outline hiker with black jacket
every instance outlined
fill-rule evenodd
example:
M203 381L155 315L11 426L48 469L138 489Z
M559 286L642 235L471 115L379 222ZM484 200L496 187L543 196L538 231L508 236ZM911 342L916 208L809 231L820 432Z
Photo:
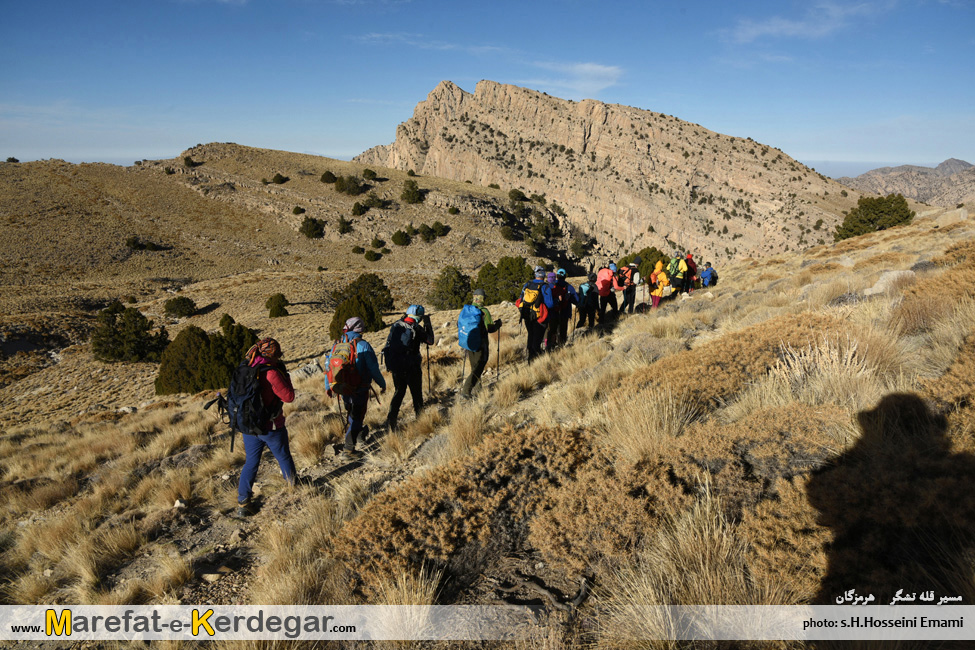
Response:
M464 399L471 399L473 391L479 382L489 360L490 342L487 335L498 331L502 324L501 319L493 320L489 311L484 305L486 294L483 289L474 289L472 303L481 313L481 317L478 323L479 337L480 344L477 350L469 350L468 354L470 359L471 373L465 380L461 394Z
M295 463L290 451L289 439L282 404L294 402L295 393L290 377L281 358L281 347L274 338L265 338L250 348L245 356L251 368L259 367L258 378L262 403L269 419L261 427L265 432L261 435L243 435L246 460L241 470L238 489L238 505L234 517L245 518L251 514L251 502L253 486L265 447L269 448L278 463L284 478L289 484L294 484L296 475Z
M566 281L567 271L561 267L555 274L554 283L550 283L553 299L553 313L550 317L550 325L548 329L546 350L552 350L564 345L567 341L569 323L572 317L572 311L573 305L578 305L579 301L577 291Z
M434 331L422 305L410 305L404 317L391 325L383 352L383 357L387 370L391 371L394 388L386 421L387 428L391 431L396 431L399 411L408 387L411 394L415 414L418 418L423 408L423 397L422 393L423 377L421 344L432 345L434 341Z
M618 272L617 276L619 284L623 286L623 298L620 313L626 312L631 315L634 311L636 296L636 290L641 281L640 275L638 271L638 267L642 262L642 258L638 255L634 260Z
M599 298L598 291L596 287L596 274L590 272L586 282L580 285L578 292L578 297L579 301L577 310L579 318L576 327L580 328L584 326L588 320L590 329L596 325L596 314L599 304Z

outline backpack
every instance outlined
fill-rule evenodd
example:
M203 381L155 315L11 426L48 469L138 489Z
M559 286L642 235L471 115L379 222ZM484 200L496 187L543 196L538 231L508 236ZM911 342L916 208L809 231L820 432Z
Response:
M348 396L354 394L361 384L361 378L356 367L357 355L357 339L346 343L340 340L334 344L329 357L327 366L325 370L330 389L339 395Z
M231 379L226 405L227 413L232 431L239 431L244 434L251 435L261 435L266 433L264 428L272 418L272 413L265 407L261 395L261 376L271 369L266 365L250 366L246 359L235 370Z
M522 296L516 304L520 308L522 319L528 321L532 321L542 323L547 319L547 307L544 303L542 292L543 281L535 280L530 282L525 286Z
M715 286L718 282L718 275L716 271L714 271L711 277L710 286Z
M584 309L589 309L594 307L598 307L598 291L595 286L595 283L586 282L580 286L580 291L582 298L580 307Z
M483 320L483 314L479 308L474 305L467 304L463 307L459 316L457 324L458 328L458 341L461 348L473 352L479 351L481 347L481 330L480 326Z
M415 337L415 330L402 319L392 324L382 353L386 369L394 374L406 370L407 361L412 351L412 344Z
M679 272L679 261L677 258L673 258L668 265L667 272L668 278L675 278Z
M633 270L628 265L618 271L616 274L617 283L625 287L633 286Z

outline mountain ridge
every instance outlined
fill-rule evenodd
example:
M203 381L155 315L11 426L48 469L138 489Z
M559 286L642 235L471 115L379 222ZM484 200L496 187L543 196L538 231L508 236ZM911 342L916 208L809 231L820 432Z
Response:
M975 167L966 161L951 157L934 167L927 167L916 165L907 165L877 168L855 177L847 177L837 178L838 182L858 191L882 195L899 194L916 201L947 208L953 208L961 204L970 205L975 202Z

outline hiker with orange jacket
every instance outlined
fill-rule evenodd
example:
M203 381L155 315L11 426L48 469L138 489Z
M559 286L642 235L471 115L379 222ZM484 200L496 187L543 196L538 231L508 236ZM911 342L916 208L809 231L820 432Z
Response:
M642 262L641 256L636 256L633 261L618 272L617 279L623 288L623 300L619 311L632 314L635 306L636 290L641 281L640 275L637 269Z
M596 286L599 296L599 322L602 323L606 322L606 307L611 306L610 318L614 320L617 318L619 311L615 290L622 290L623 286L619 284L616 275L617 268L614 262L610 262L608 267L601 267L597 274Z
M261 399L266 412L270 414L270 418L262 427L265 432L261 435L243 435L246 458L241 470L238 489L238 506L234 516L240 518L249 517L253 487L265 447L269 448L278 463L284 478L289 484L294 484L296 475L295 463L290 451L289 439L282 404L294 402L295 393L290 377L281 358L281 347L274 338L265 338L250 348L246 354L250 368L267 366L267 370L261 369L258 375Z
M650 275L655 285L654 289L651 293L651 299L652 309L658 308L663 297L671 295L673 290L670 285L670 281L666 272L663 268L663 261L661 260L656 263L654 272Z
M328 396L333 398L337 392L341 398L348 416L343 451L347 456L357 456L362 454L355 449L359 435L364 429L364 421L367 410L371 386L374 380L380 387L380 394L386 391L386 383L380 370L378 360L374 351L370 344L362 338L364 323L360 317L352 317L346 321L342 335L326 358L325 388ZM329 377L333 363L333 358L347 358L354 368L353 379L349 385L331 384Z

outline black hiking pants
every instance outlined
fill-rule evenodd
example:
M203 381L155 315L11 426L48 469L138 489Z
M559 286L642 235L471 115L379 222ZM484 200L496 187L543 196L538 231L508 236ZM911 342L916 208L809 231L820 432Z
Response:
M541 347L546 331L546 324L527 320L524 321L527 331L527 353L529 362L541 354Z
M471 367L471 373L465 381L462 391L464 397L470 398L474 389L479 382L488 362L490 345L486 336L480 350L475 352L471 351L468 352L468 357Z
M606 307L609 306L613 309L610 313L610 318L615 320L618 315L618 306L615 291L611 291L608 296L600 296L599 301L599 322L602 323L606 322Z
M595 327L597 307L594 305L589 307L580 307L578 310L578 314L579 318L576 325L577 329L583 327L588 319L589 327Z
M636 286L628 286L623 291L623 300L620 309L621 312L625 311L631 315L634 311L636 295Z
M423 398L422 394L423 376L422 364L418 366L410 366L403 371L392 374L393 384L395 389L391 399L387 422L392 427L396 426L400 409L408 388L412 398L415 414L419 416L423 407Z

